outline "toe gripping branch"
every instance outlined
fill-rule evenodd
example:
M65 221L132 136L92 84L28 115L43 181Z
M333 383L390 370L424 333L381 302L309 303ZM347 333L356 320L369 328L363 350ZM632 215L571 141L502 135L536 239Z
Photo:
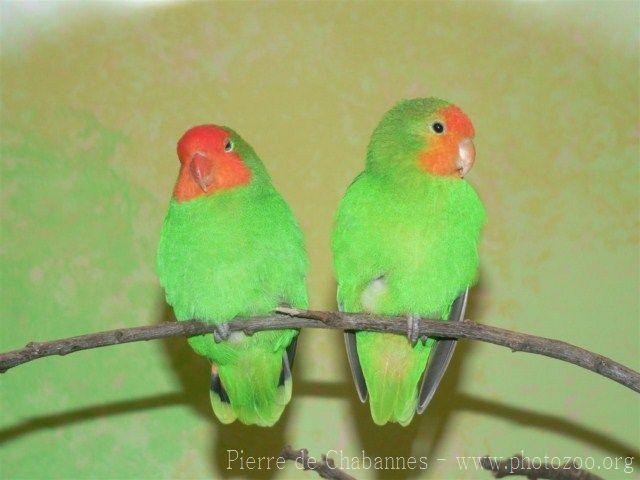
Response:
M420 316L418 315L411 314L407 316L407 337L411 345L411 346L415 346L418 340L421 339L424 343L427 339L426 335L420 338Z
M228 340L230 333L230 328L228 323L223 323L221 324L217 324L213 333L215 343L218 343Z

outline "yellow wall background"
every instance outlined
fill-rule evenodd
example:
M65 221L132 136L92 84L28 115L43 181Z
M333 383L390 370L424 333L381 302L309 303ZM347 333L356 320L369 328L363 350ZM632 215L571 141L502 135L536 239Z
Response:
M638 2L455 2L108 3L2 3L2 8L0 350L16 349L24 343L113 328L158 323L169 316L155 274L155 248L178 164L174 144L188 126L211 121L234 127L254 146L304 228L311 262L309 285L312 308L335 309L329 238L333 212L350 181L361 170L368 138L381 115L400 98L434 95L452 100L467 112L476 126L477 163L469 177L487 206L489 221L482 244L481 284L473 291L469 315L475 321L570 341L640 368L638 217L639 167ZM640 407L637 394L577 367L484 344L463 342L431 408L408 427L375 427L353 389L339 332L307 331L302 335L294 375L294 398L281 422L271 430L218 425L209 410L207 365L179 339L127 345L35 361L0 377L0 476L8 478L314 478L290 466L284 471L227 470L226 449L243 449L247 456L276 455L286 442L312 451L343 450L345 455L429 457L427 471L350 472L361 478L490 478L486 472L460 471L455 456L524 454L593 457L597 466L607 457L636 456L635 474L620 470L594 472L609 478L637 477Z

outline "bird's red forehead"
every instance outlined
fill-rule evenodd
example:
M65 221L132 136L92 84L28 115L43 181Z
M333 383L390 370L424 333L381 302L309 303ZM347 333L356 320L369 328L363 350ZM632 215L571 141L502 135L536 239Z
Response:
M190 156L196 151L205 151L213 149L216 150L223 148L224 144L229 136L229 132L223 128L216 125L201 125L193 127L184 133L178 142L177 148L177 152L180 159Z
M440 110L439 113L445 121L448 130L456 133L464 137L473 138L475 134L474 127L470 120L461 109L454 105L450 105Z

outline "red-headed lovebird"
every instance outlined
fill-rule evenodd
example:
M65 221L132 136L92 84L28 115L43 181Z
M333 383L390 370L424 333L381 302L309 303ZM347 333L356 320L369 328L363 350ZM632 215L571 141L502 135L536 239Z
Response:
M167 299L179 321L197 319L221 326L215 335L208 334L189 338L191 348L211 361L210 396L213 412L221 422L227 424L237 419L243 423L270 427L278 420L291 397L291 372L297 337L297 330L262 331L248 337L239 332L229 333L226 322L236 317L266 315L282 304L305 309L308 304L306 285L307 260L300 228L289 207L273 186L267 172L252 147L230 128L211 125L190 128L180 139L177 147L180 169L163 227L157 257L157 271Z
M350 185L339 206L332 237L334 264L338 285L337 298L340 309L346 312L366 312L388 315L407 315L409 339L401 335L367 332L345 333L348 357L357 391L363 403L369 398L371 412L374 422L380 425L390 422L408 425L416 412L422 413L431 399L450 361L455 345L455 340L416 339L418 316L457 321L463 320L468 290L477 280L479 236L485 220L485 210L477 194L464 177L473 165L475 158L473 125L461 109L445 101L434 98L420 98L400 102L385 114L373 133L368 146L365 169Z

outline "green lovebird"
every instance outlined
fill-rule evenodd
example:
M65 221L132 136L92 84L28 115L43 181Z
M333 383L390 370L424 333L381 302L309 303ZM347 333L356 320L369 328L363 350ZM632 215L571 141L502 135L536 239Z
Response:
M179 321L196 319L219 325L216 335L208 334L189 338L189 343L195 352L206 357L211 363L210 400L215 415L224 425L237 420L245 424L271 426L278 420L291 397L292 380L291 373L297 338L297 330L262 331L248 337L239 332L229 333L226 322L236 317L266 315L281 304L307 309L308 301L305 281L308 263L300 228L289 207L273 186L269 176L253 148L230 128L211 125L190 128L180 139L177 147L180 169L163 227L157 257L157 271L167 299Z
M456 106L437 98L420 98L400 102L385 114L373 133L368 147L365 169L351 184L339 206L332 238L335 271L338 283L337 300L342 311L408 316L408 339L401 335L363 332L345 334L348 356L355 385L361 401L369 400L373 421L380 426L390 421L408 425L416 412L422 413L431 399L451 359L455 340L417 339L417 321L419 316L458 321L463 319L468 289L477 281L479 236L485 220L484 208L476 192L463 178L474 163L473 127L467 116Z

